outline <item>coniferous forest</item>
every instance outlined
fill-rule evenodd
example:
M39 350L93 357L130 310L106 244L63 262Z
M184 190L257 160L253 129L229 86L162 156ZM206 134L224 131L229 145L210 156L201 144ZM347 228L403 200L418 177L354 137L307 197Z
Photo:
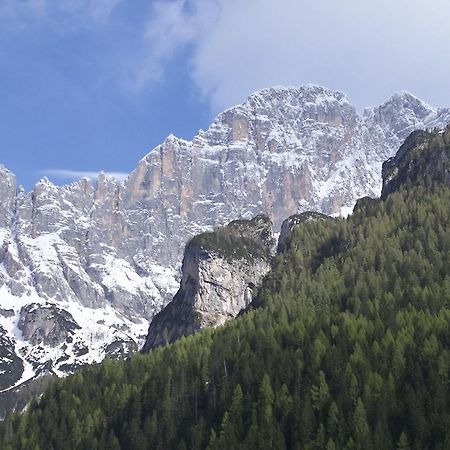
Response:
M115 362L108 360L53 383L41 399L33 401L23 413L9 416L1 425L0 448L5 449L202 449L216 450L235 449L439 449L450 449L450 186L441 180L434 182L428 173L426 179L418 178L404 184L381 200L362 201L348 219L306 220L297 226L274 262L274 267L265 280L252 310L217 330L206 330L146 354L136 354L128 361ZM443 146L448 159L449 153L448 132L433 144Z

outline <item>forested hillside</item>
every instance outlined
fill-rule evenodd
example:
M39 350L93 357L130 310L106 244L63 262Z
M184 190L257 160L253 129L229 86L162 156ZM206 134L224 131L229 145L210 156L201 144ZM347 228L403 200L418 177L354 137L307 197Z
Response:
M207 330L146 354L137 354L125 362L106 361L55 383L39 401L34 401L23 414L9 417L2 425L0 447L7 449L182 449L374 449L450 449L450 228L450 188L442 177L433 178L427 170L427 179L396 185L384 200L362 201L351 217L338 220L307 220L297 225L261 289L256 308L215 331ZM448 129L445 134L428 134L425 145L421 140L421 152L437 151L446 159L450 154Z

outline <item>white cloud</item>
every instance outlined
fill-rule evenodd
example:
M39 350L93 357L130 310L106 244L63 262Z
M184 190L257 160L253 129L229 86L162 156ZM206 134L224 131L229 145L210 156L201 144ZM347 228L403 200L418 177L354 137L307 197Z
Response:
M160 73L165 64L182 49L191 51L189 61L192 78L215 112L240 101L253 90L276 84L299 85L305 83L317 83L344 90L361 106L381 101L398 89L408 89L433 102L450 103L450 61L447 56L450 52L450 27L445 23L450 14L450 3L446 0L377 0L348 0L344 2L335 0L176 0L156 2L153 17L146 32L149 43L149 58L143 70L153 63Z
M3 26L24 28L27 24L51 18L57 22L64 18L64 23L68 22L86 25L88 23L99 23L105 21L119 4L123 0L19 0L0 0L0 19L4 19L0 22Z
M395 91L405 89L438 106L450 105L450 29L446 20L450 15L450 2L446 0L344 0L153 0L139 4L140 19L131 25L125 10L131 3L119 0L0 0L0 17L15 17L18 24L52 17L53 23L62 30L105 22L122 4L125 15L113 15L120 25L118 35L105 39L107 51L97 56L107 71L107 76L136 94L163 79L166 71L187 69L197 90L209 103L214 113L240 102L254 90L273 85L300 85L306 83L320 84L345 91L359 107L379 103ZM0 29L8 22L0 19Z
M122 1L123 0L66 0L62 2L54 0L47 0L48 3L52 5L53 10L59 10L67 14L71 14L80 17L80 23L83 18L87 18L96 23L102 22L108 19L113 12Z
M77 180L81 178L85 178L96 179L102 172L98 171L79 171L64 169L47 169L40 172L44 175L56 177L56 178L64 180ZM117 172L103 172L108 177L114 178L119 181L124 181L128 177L129 173Z
M143 34L144 56L138 64L133 82L135 89L139 90L160 79L164 74L164 66L191 44L198 42L205 27L214 22L217 11L217 5L215 0L158 0L152 3L150 18Z
M88 8L90 16L97 22L106 20L112 13L122 0L89 0L88 3Z

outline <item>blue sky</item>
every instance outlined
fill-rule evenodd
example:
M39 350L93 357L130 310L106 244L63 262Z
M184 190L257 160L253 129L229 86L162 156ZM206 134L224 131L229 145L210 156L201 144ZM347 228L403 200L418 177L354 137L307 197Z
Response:
M12 170L28 190L45 174L56 183L69 182L82 174L93 175L100 170L122 174L133 170L139 160L170 133L190 139L200 127L205 129L218 112L244 100L251 92L270 85L316 83L346 92L359 109L381 103L397 90L407 89L435 106L450 106L450 5L448 0L377 0L318 0L314 2L301 0L64 0L0 0L0 162Z

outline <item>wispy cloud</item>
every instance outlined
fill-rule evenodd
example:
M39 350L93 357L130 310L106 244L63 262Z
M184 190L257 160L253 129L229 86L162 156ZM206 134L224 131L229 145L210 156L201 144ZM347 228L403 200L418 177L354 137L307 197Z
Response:
M54 20L57 24L62 18L65 23L77 24L80 26L86 26L86 24L97 24L105 21L123 0L66 0L62 1L58 0L0 0L0 19L3 19L2 25L10 28L15 27L23 28L27 25L45 20Z
M214 23L218 12L218 2L214 0L158 0L152 3L150 18L146 25L143 35L144 57L138 62L135 76L133 80L134 86L137 90L142 89L161 79L164 74L166 64L178 56L190 46L195 44L201 40L201 35L204 34L206 28Z
M359 106L377 103L396 90L405 89L412 91L432 102L442 97L442 92L450 92L450 60L441 55L447 55L450 29L444 22L450 13L450 2L446 0L381 0L374 2L323 0L318 1L294 0L155 0L139 3L139 19L130 24L126 15L114 14L119 5L127 6L132 3L121 0L0 0L0 17L15 17L18 23L52 18L52 24L64 31L72 26L92 26L117 20L120 25L107 31L120 30L117 39L104 36L98 58L107 69L102 75L109 81L137 94L165 79L166 71L187 69L196 88L209 103L214 113L243 100L249 93L260 88L278 84L293 85L316 83L346 91ZM0 26L7 26L10 21L2 20Z
M158 67L161 74L168 61L184 49L190 52L188 63L193 81L210 103L215 112L242 100L248 94L257 89L275 84L297 85L312 82L347 91L361 106L382 100L393 91L404 88L423 95L429 92L439 99L450 87L450 60L441 56L449 52L450 28L444 24L450 13L450 3L446 0L436 0L431 3L425 0L381 0L374 2L322 0L317 2L300 0L176 0L156 2L152 19L145 34L148 38L149 58L143 68Z
M102 172L98 171L79 171L64 169L45 169L40 172L41 174L46 176L55 177L62 180L77 180L81 178L85 178L96 179ZM128 177L129 173L119 172L103 172L108 177L114 178L118 181L124 181Z
M112 13L115 9L121 2L123 0L89 0L88 3L88 10L90 15L95 21L100 22L106 20Z

